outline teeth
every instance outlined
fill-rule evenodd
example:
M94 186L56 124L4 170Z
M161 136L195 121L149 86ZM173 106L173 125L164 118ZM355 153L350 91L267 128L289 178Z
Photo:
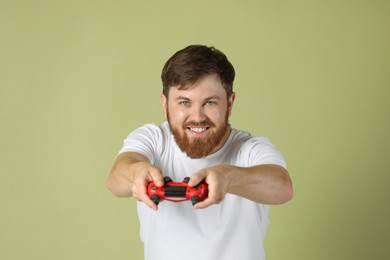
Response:
M191 128L191 131L200 133L201 132L205 131L207 129L205 128Z

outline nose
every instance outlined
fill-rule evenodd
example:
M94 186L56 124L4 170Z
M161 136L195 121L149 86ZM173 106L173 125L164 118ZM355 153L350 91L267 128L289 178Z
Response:
M207 117L206 115L204 106L198 105L200 106L193 106L191 112L191 120L197 122L203 122Z

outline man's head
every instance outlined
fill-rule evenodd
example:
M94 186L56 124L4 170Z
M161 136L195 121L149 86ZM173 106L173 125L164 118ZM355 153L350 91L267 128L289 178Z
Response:
M190 46L174 54L168 61L163 70L162 76L164 88L161 98L165 116L169 123L171 130L180 149L192 158L200 158L213 153L223 146L229 136L230 130L228 122L235 96L232 88L234 77L234 69L224 54L214 48L196 45L197 46Z
M166 63L162 71L163 93L167 98L171 87L178 87L179 89L183 89L194 84L206 76L212 74L216 74L219 78L229 98L233 91L233 83L235 76L235 72L234 68L225 55L220 51L213 47L209 47L202 45L191 45L175 53Z

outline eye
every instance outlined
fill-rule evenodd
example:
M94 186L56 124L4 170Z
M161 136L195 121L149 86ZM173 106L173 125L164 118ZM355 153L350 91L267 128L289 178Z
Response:
M209 100L204 104L210 106L211 105L215 105L216 103L216 102L212 100Z
M190 103L189 101L183 101L179 102L179 104L184 106L187 107L191 104Z

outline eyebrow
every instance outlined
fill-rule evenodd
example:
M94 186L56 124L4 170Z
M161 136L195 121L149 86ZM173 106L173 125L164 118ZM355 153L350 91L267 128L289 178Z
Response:
M183 96L179 96L174 99L176 100L191 100L188 98Z
M211 99L218 100L222 99L218 96L212 96L205 98L204 101L209 100L213 100ZM187 97L183 96L179 96L174 99L176 100L183 100L190 101L191 99Z

